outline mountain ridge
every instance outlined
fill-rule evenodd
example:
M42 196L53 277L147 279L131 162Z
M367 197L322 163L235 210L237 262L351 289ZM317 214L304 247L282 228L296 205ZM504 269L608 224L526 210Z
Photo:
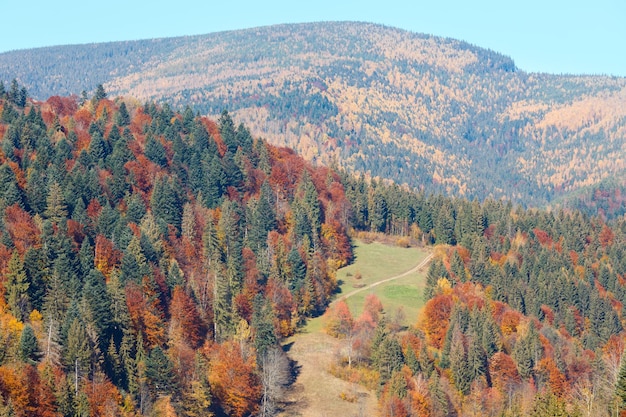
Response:
M457 40L415 33L380 25L360 22L326 22L318 23L287 24L193 36L60 48L69 55L54 60L54 49L18 55L0 54L0 79L18 78L36 98L39 90L50 88L48 95L70 93L102 83L111 94L136 97L140 100L164 102L176 107L192 106L196 111L215 117L225 108L253 131L276 145L293 147L309 160L337 164L372 177L389 178L417 189L473 198L508 198L523 205L543 206L611 177L623 178L626 168L624 140L626 133L626 78L528 73L517 69L512 58ZM47 61L40 73L36 63ZM64 86L74 81L73 89Z

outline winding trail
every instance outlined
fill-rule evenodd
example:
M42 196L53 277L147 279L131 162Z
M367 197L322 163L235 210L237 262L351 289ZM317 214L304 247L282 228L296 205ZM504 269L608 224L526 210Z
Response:
M358 293L372 288L385 283L401 278L418 271L423 267L428 264L434 255L431 253L418 264L414 267L409 270L397 275L381 280L361 288L354 290L349 293L338 298L330 304L333 304L340 300L345 300L350 297Z
M309 325L316 324L315 329L297 333L286 341L284 347L296 370L296 378L293 384L287 389L283 404L283 409L277 417L321 417L374 415L378 408L377 394L360 385L343 380L329 373L330 366L336 359L335 354L343 348L345 342L330 336L321 330L321 316L310 320ZM344 300L358 293L417 272L431 261L434 254L430 253L417 265L406 271L354 290L334 300L331 305L339 300ZM357 400L351 401L341 399L341 395L348 395Z

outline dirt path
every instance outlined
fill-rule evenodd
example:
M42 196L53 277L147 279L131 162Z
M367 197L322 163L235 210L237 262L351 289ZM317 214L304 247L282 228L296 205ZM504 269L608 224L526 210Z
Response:
M357 384L348 382L331 375L328 370L336 355L341 349L345 341L333 338L320 331L308 333L301 333L291 339L286 345L290 359L296 363L297 378L295 382L290 388L286 399L287 405L284 410L279 416L284 417L291 416L312 417L348 417L371 416L376 415L377 405L377 399L374 393ZM355 401L347 401L341 398L342 394L359 399Z
M431 252L424 260L414 267L407 271L397 275L381 280L361 288L354 290L347 294L342 296L335 300L330 304L332 304L340 300L344 300L360 292L365 291L382 284L401 278L418 271L427 264L432 259L433 255Z
M344 346L345 341L330 337L321 330L321 317L312 320L307 328L311 330L297 334L286 341L285 346L291 360L296 364L297 378L287 394L286 399L287 404L283 412L278 415L284 417L298 416L305 417L333 417L337 416L346 417L371 416L377 414L377 401L375 393L370 391L359 385L342 380L330 374L328 370L336 355ZM408 271L387 278L350 292L334 301L348 298L358 293L372 288L378 285L401 278L418 271L426 265L434 256L430 254L418 264ZM351 403L341 399L342 393L359 399Z

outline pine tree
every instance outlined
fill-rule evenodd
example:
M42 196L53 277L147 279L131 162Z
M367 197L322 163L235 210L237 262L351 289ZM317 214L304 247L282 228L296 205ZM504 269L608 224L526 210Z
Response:
M481 376L486 375L487 371L487 356L483 348L477 335L474 332L469 339L468 348L468 364L470 368L472 381Z
M87 322L92 324L97 333L100 344L99 348L101 352L105 352L107 348L106 344L111 336L113 318L111 311L111 301L105 285L105 276L99 271L93 268L86 277L83 292L83 309L85 312L84 318Z
M372 231L381 232L385 232L387 227L388 211L387 202L383 194L377 190L374 193L368 212L370 221L370 227Z
M254 330L254 337L253 341L259 358L267 352L271 347L276 345L278 339L275 332L275 328L273 322L273 311L271 305L268 300L264 298L262 294L257 294L255 297L253 307L253 314L251 324Z
M39 352L37 340L35 335L33 329L30 324L26 324L23 329L20 339L19 346L19 356L21 360L27 363L31 364L35 364L39 356Z
M70 372L73 374L74 380L75 391L78 392L78 385L82 376L86 376L90 368L91 350L89 346L88 337L84 326L77 317L72 319L68 329L63 356L63 362Z
M213 301L214 325L214 336L216 341L220 342L225 340L231 333L233 329L232 314L232 299L231 286L228 277L225 272L223 265L219 265L215 268L214 285L214 297Z
M491 356L500 350L500 342L499 329L497 325L492 318L489 313L483 322L483 325L481 341L482 346L488 358L491 358Z
M239 145L237 141L237 136L235 130L234 123L227 110L223 110L219 119L218 120L218 125L221 137L229 152L235 153Z
M173 367L172 363L160 347L156 346L150 353L146 360L146 367L145 374L149 385L154 392L158 394L167 394L175 391L176 387L173 371Z
M17 250L14 250L7 266L6 281L5 285L6 293L6 300L12 314L19 320L24 320L27 316L30 309L30 301L28 296L28 292L30 285L28 281L26 273L24 269L24 265Z
M144 152L146 157L158 165L162 167L167 167L167 158L166 151L163 145L159 140L155 139L153 135L149 134L147 136L145 148Z
M213 414L211 410L212 398L211 390L206 371L207 366L201 354L197 353L195 360L195 373L196 377L191 383L191 388L188 390L183 390L183 397L182 404L186 414L191 417L212 417Z
M95 94L94 92L93 100L94 104L96 104L101 100L106 98L107 94L102 84L98 84L96 87Z
M63 195L63 190L57 182L53 182L50 186L46 200L46 209L43 215L55 224L60 224L67 219L67 207Z
M128 112L126 104L122 102L119 107L118 111L115 118L115 123L119 126L126 126L130 124L130 116Z
M378 353L376 359L375 365L380 374L380 381L381 385L385 384L391 377L394 372L400 370L404 364L404 357L401 346L395 337L390 336L385 338L378 348Z
M24 267L29 285L27 292L32 308L42 312L44 300L46 293L46 281L48 280L49 270L48 263L42 250L37 248L31 247L26 252L24 256Z
M450 368L452 372L452 377L455 387L464 395L468 395L470 390L470 386L472 379L472 368L468 362L468 357L466 349L464 345L463 335L457 327L453 335L450 350Z
M103 163L108 154L107 144L104 139L100 132L97 131L92 134L91 141L89 147L89 155L94 163Z

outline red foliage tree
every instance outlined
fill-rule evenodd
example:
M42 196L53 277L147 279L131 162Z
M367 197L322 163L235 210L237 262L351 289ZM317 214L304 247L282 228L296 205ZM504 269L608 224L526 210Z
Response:
M102 374L96 374L92 380L88 381L84 391L87 397L91 417L92 416L108 416L117 415L121 401L121 396L117 388Z
M162 314L155 306L156 300L150 298L141 287L136 284L131 282L125 287L126 303L133 328L137 333L141 333L148 348L159 345L162 345L164 341L165 331L163 323Z
M96 237L94 265L108 280L110 277L111 270L121 261L122 254L119 250L115 249L114 244L105 237L101 235L97 235Z
M256 370L254 354L244 358L239 344L229 341L218 347L211 361L209 380L219 403L228 416L241 417L255 413L261 396L261 385Z
M184 339L191 347L196 348L202 345L206 331L206 327L201 319L196 306L190 296L186 293L182 287L176 286L172 293L172 298L170 306L171 318L171 326L178 328Z
M427 341L430 345L438 349L441 349L448 327L451 312L452 312L453 301L451 296L446 294L441 294L429 300L424 307L421 323L421 327L425 333Z
M521 382L521 379L514 361L510 356L502 352L497 352L492 357L489 363L489 372L491 376L492 385L498 389L505 391L511 386Z
M5 222L6 228L9 233L16 248L22 256L28 248L39 245L40 241L40 232L31 216L17 204L5 208Z
M383 311L383 307L382 303L376 294L372 293L365 296L364 312L368 312L375 323L377 323L380 315Z
M353 331L354 325L354 320L347 304L344 300L339 300L327 310L324 315L325 319L325 328L328 334L334 337L347 337Z

